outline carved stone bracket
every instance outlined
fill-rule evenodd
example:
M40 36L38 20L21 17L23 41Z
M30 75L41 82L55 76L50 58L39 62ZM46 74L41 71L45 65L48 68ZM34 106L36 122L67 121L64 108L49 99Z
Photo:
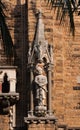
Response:
M14 105L18 102L19 98L19 93L0 93L0 114L8 114L9 112L10 107Z
M4 107L3 108L14 105L15 104L16 104L19 99L19 93L0 93L0 107Z
M25 117L24 119L25 123L30 124L32 123L37 124L39 123L44 124L49 124L47 123L52 124L56 124L54 123L58 120L54 117L56 116L53 116L49 117L51 116L41 117L36 117L32 116L34 117Z

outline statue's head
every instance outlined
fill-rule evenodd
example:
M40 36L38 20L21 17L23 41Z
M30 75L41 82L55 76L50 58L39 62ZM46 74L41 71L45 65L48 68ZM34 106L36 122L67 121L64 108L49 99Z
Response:
M39 66L36 66L36 70L39 75L43 73L43 69Z
M43 63L43 59L38 59L38 63Z

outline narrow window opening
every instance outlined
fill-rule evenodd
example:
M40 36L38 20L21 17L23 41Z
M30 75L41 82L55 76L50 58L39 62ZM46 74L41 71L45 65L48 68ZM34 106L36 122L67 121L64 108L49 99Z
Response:
M5 93L9 93L10 89L10 82L8 81L8 77L7 73L5 73L3 78L2 87L2 92Z

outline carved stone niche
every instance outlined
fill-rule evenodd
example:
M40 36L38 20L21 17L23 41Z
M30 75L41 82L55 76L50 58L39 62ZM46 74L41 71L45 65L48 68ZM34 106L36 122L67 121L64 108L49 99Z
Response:
M47 124L55 124L55 123L57 120L53 113L51 101L51 91L52 85L51 78L52 80L51 74L52 76L53 57L53 48L51 44L48 44L48 43L45 38L45 34L44 25L42 18L42 13L39 11L37 15L37 21L36 26L37 28L35 30L35 35L33 43L32 44L33 44L32 47L30 42L29 46L28 57L28 63L27 65L29 73L29 90L28 88L29 94L29 108L27 112L27 117L24 117L24 122L28 124L39 124L37 123L42 124L40 123Z
M17 67L15 66L0 66L0 114L4 114L9 108L9 107L14 105L15 104L16 104L19 99L19 93L16 92L16 81L17 83L16 75L16 71Z

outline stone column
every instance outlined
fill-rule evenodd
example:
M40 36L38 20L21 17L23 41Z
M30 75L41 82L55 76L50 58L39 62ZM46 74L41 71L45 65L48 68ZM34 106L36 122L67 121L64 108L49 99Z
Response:
M47 67L48 79L48 114L51 115L51 89L52 85L51 80L51 63L48 63Z
M31 63L30 68L30 108L29 113L32 117L33 113L33 90L32 86L33 78L33 65Z
M13 107L12 105L9 109L9 130L13 130L14 129L13 126Z

